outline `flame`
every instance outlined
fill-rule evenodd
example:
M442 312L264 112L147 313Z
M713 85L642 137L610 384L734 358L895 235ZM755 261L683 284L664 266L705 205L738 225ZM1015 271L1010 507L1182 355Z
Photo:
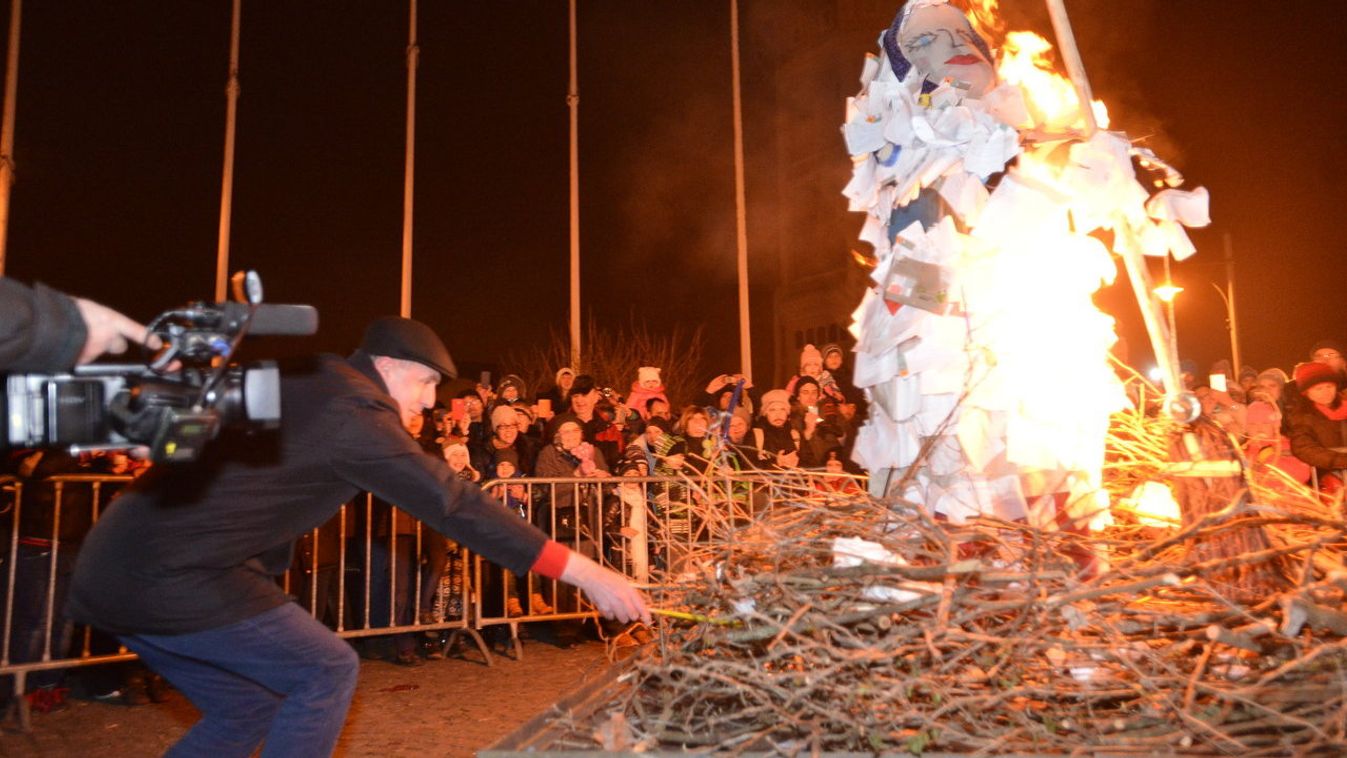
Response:
M999 0L972 0L962 5L967 5L964 9L971 22L974 29L986 39L992 39L1000 36L1004 29L1004 23L999 12Z
M1027 144L1011 175L1046 191L1027 203L1025 215L1013 221L997 220L989 230L976 227L970 232L999 250L993 265L996 287L1016 301L992 308L996 323L990 326L1005 382L1014 386L1015 406L1009 415L1010 457L1025 468L1060 472L1054 489L1070 490L1066 515L1097 530L1110 522L1108 495L1101 484L1108 417L1127 403L1116 377L1105 359L1116 338L1113 318L1098 309L1091 296L1116 275L1116 265L1105 245L1062 221L1068 214L1047 210L1038 202L1070 207L1076 187L1063 174L1063 161L1049 149L1036 149ZM1052 46L1045 38L1028 31L1013 31L1006 35L999 54L998 77L1020 91L1034 131L1048 135L1083 131L1086 126L1075 85L1053 69ZM1154 519L1167 526L1164 515L1178 510L1161 510L1164 500L1173 501L1167 488L1159 484L1159 490L1147 489L1141 508L1156 508ZM977 10L994 14L999 0L976 0L969 16L978 19ZM1108 113L1102 102L1093 103L1097 126L1108 127Z
M1052 132L1062 132L1086 127L1079 106L1079 98L1070 80L1054 71L1050 54L1054 47L1040 35L1026 31L1015 31L1008 33L1001 49L998 73L1001 80L1017 86L1021 91L1036 128ZM1103 129L1110 124L1107 109L1101 101L1095 100L1092 105L1097 124Z
M1141 525L1164 528L1175 528L1181 524L1181 512L1171 490L1164 484L1154 481L1148 481L1139 485L1127 499L1126 508L1135 513Z

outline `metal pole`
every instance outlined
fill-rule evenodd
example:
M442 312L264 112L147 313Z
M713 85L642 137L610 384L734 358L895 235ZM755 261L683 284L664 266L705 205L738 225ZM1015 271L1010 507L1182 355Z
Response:
M570 299L569 303L570 321L571 366L579 370L581 357L580 298L579 158L578 141L578 111L579 105L577 51L577 0L569 0L569 80L567 98L569 113L569 147L570 249Z
M1223 236L1226 276L1227 280L1225 295L1225 302L1227 310L1227 319L1231 345L1233 364L1232 369L1237 378L1242 367L1237 324L1233 250L1232 237L1227 231Z
M415 120L416 74L419 62L419 47L417 41L417 0L409 0L409 40L406 52L407 80L407 99L404 183L404 198L400 316L410 317L411 310L413 255L412 251L413 233Z
M240 91L239 76L239 45L242 0L234 0L232 14L229 72L226 91L227 99L226 132L225 137L215 287L215 301L226 300L229 278L229 256L232 215L232 192L234 172L237 102Z
M1070 78L1076 90L1086 127L1086 137L1092 136L1098 127L1093 112L1092 104L1093 100L1092 90L1085 72L1083 61L1076 43L1065 6L1064 0L1046 0L1059 49Z
M738 0L731 0L730 7L731 17L732 72L734 151L738 288L741 366L740 371L746 377L752 378L752 358L750 328L748 263L748 245L747 241L742 106Z
M1171 294L1169 298L1164 300L1170 339L1175 345L1177 342L1177 331L1175 307L1175 301L1178 294ZM1171 271L1171 260L1169 256L1164 257L1164 273L1166 285L1173 286L1173 281Z
M1152 282L1138 243L1124 225L1116 237L1115 248L1122 259L1140 309L1167 392L1171 395L1184 391L1179 375L1176 343L1152 293ZM1092 92L1074 36L1063 0L1047 0L1047 5L1058 42L1058 47L1078 96L1086 129L1085 137L1092 136L1098 128L1092 109Z
M14 163L13 159L18 66L20 38L21 0L12 0L3 110L3 121L0 125L0 275L4 274L6 260L8 223L11 191L14 180Z

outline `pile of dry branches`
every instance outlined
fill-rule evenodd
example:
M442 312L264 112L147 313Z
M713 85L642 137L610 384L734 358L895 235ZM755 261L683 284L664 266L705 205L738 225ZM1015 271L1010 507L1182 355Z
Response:
M734 497L720 497L715 508L704 508L705 535L652 595L657 606L682 611L682 618L663 618L659 635L612 689L608 705L569 726L571 735L552 747L641 751L660 748L797 753L828 751L1202 753L1274 754L1347 751L1347 615L1341 611L1347 580L1340 553L1347 529L1335 508L1271 471L1249 470L1243 487L1223 505L1171 529L1140 526L1122 513L1116 526L1088 537L988 519L957 526L933 521L916 506L828 492L805 480L747 524ZM1165 442L1175 429L1140 414L1121 418L1110 452L1111 485L1166 477ZM1277 578L1260 598L1234 594L1220 577L1251 566ZM1199 546L1219 543L1237 531L1258 533L1263 549L1217 556ZM1081 568L1098 556L1106 568L1092 576Z

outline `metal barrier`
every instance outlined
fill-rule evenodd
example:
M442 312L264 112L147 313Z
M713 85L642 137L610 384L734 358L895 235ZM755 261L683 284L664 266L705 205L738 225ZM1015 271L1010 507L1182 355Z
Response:
M79 656L68 656L75 626L63 618L62 609L79 539L69 539L80 530L71 521L87 517L89 526L96 522L104 503L133 477L127 476L62 475L26 485L12 476L0 477L0 517L9 520L5 573L3 628L0 632L0 676L13 676L14 704L22 730L31 729L31 716L25 695L29 674L136 659L119 644L115 650L93 652L94 630L83 628ZM67 493L72 490L82 493L88 487L87 514L80 512L84 503L76 502L75 513L66 513ZM25 488L32 502L25 504Z
M797 469L772 471L728 471L707 476L612 476L593 478L517 478L485 482L483 488L505 500L503 488L512 488L522 516L558 541L633 580L638 585L649 585L653 577L676 577L684 567L684 560L697 546L716 541L732 541L736 531L751 524L758 514L778 502L804 496L865 492L865 477ZM508 625L515 657L522 656L519 623L593 618L597 614L576 588L530 574L520 578L478 556L475 561L474 624L479 629L495 625Z
M448 637L438 644L444 649L452 646L457 636L465 634L477 644L487 666L492 665L490 651L470 622L469 581L466 572L472 558L466 549L432 531L396 507L379 502L371 493L365 493L341 507L336 517L299 539L292 568L282 579L282 588L314 617L346 639L387 635L449 631ZM353 574L360 578L358 594L352 599L347 580ZM375 574L387 574L387 593L376 589ZM378 522L386 519L387 534L377 539ZM306 578L295 592L295 574ZM358 563L353 567L348 559L353 551ZM410 583L410 597L404 587Z
M446 632L437 642L445 650L462 634L473 640L489 666L492 654L478 630L508 624L515 656L521 656L518 623L593 618L596 612L576 588L530 574L520 579L432 532L417 521L366 493L340 509L336 517L299 539L291 569L279 580L284 590L343 638ZM863 480L847 476L792 470L737 472L708 477L627 477L494 480L483 486L504 501L517 501L519 514L565 545L646 585L655 576L676 576L685 555L697 544L730 537L764 508L793 496L849 486L864 491ZM137 659L110 636L82 626L76 639L74 624L62 617L65 596L79 543L110 500L133 477L105 475L64 475L26 482L11 476L0 477L0 534L9 533L4 561L3 625L0 629L0 677L13 676L13 704L22 730L31 729L31 714L24 694L33 674ZM388 592L377 589L386 574Z

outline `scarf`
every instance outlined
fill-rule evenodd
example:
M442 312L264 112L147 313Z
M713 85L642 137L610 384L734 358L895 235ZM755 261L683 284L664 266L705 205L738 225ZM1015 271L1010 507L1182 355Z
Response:
M1336 409L1316 402L1314 406L1323 416L1330 420L1339 421L1347 421L1347 403L1340 403Z

